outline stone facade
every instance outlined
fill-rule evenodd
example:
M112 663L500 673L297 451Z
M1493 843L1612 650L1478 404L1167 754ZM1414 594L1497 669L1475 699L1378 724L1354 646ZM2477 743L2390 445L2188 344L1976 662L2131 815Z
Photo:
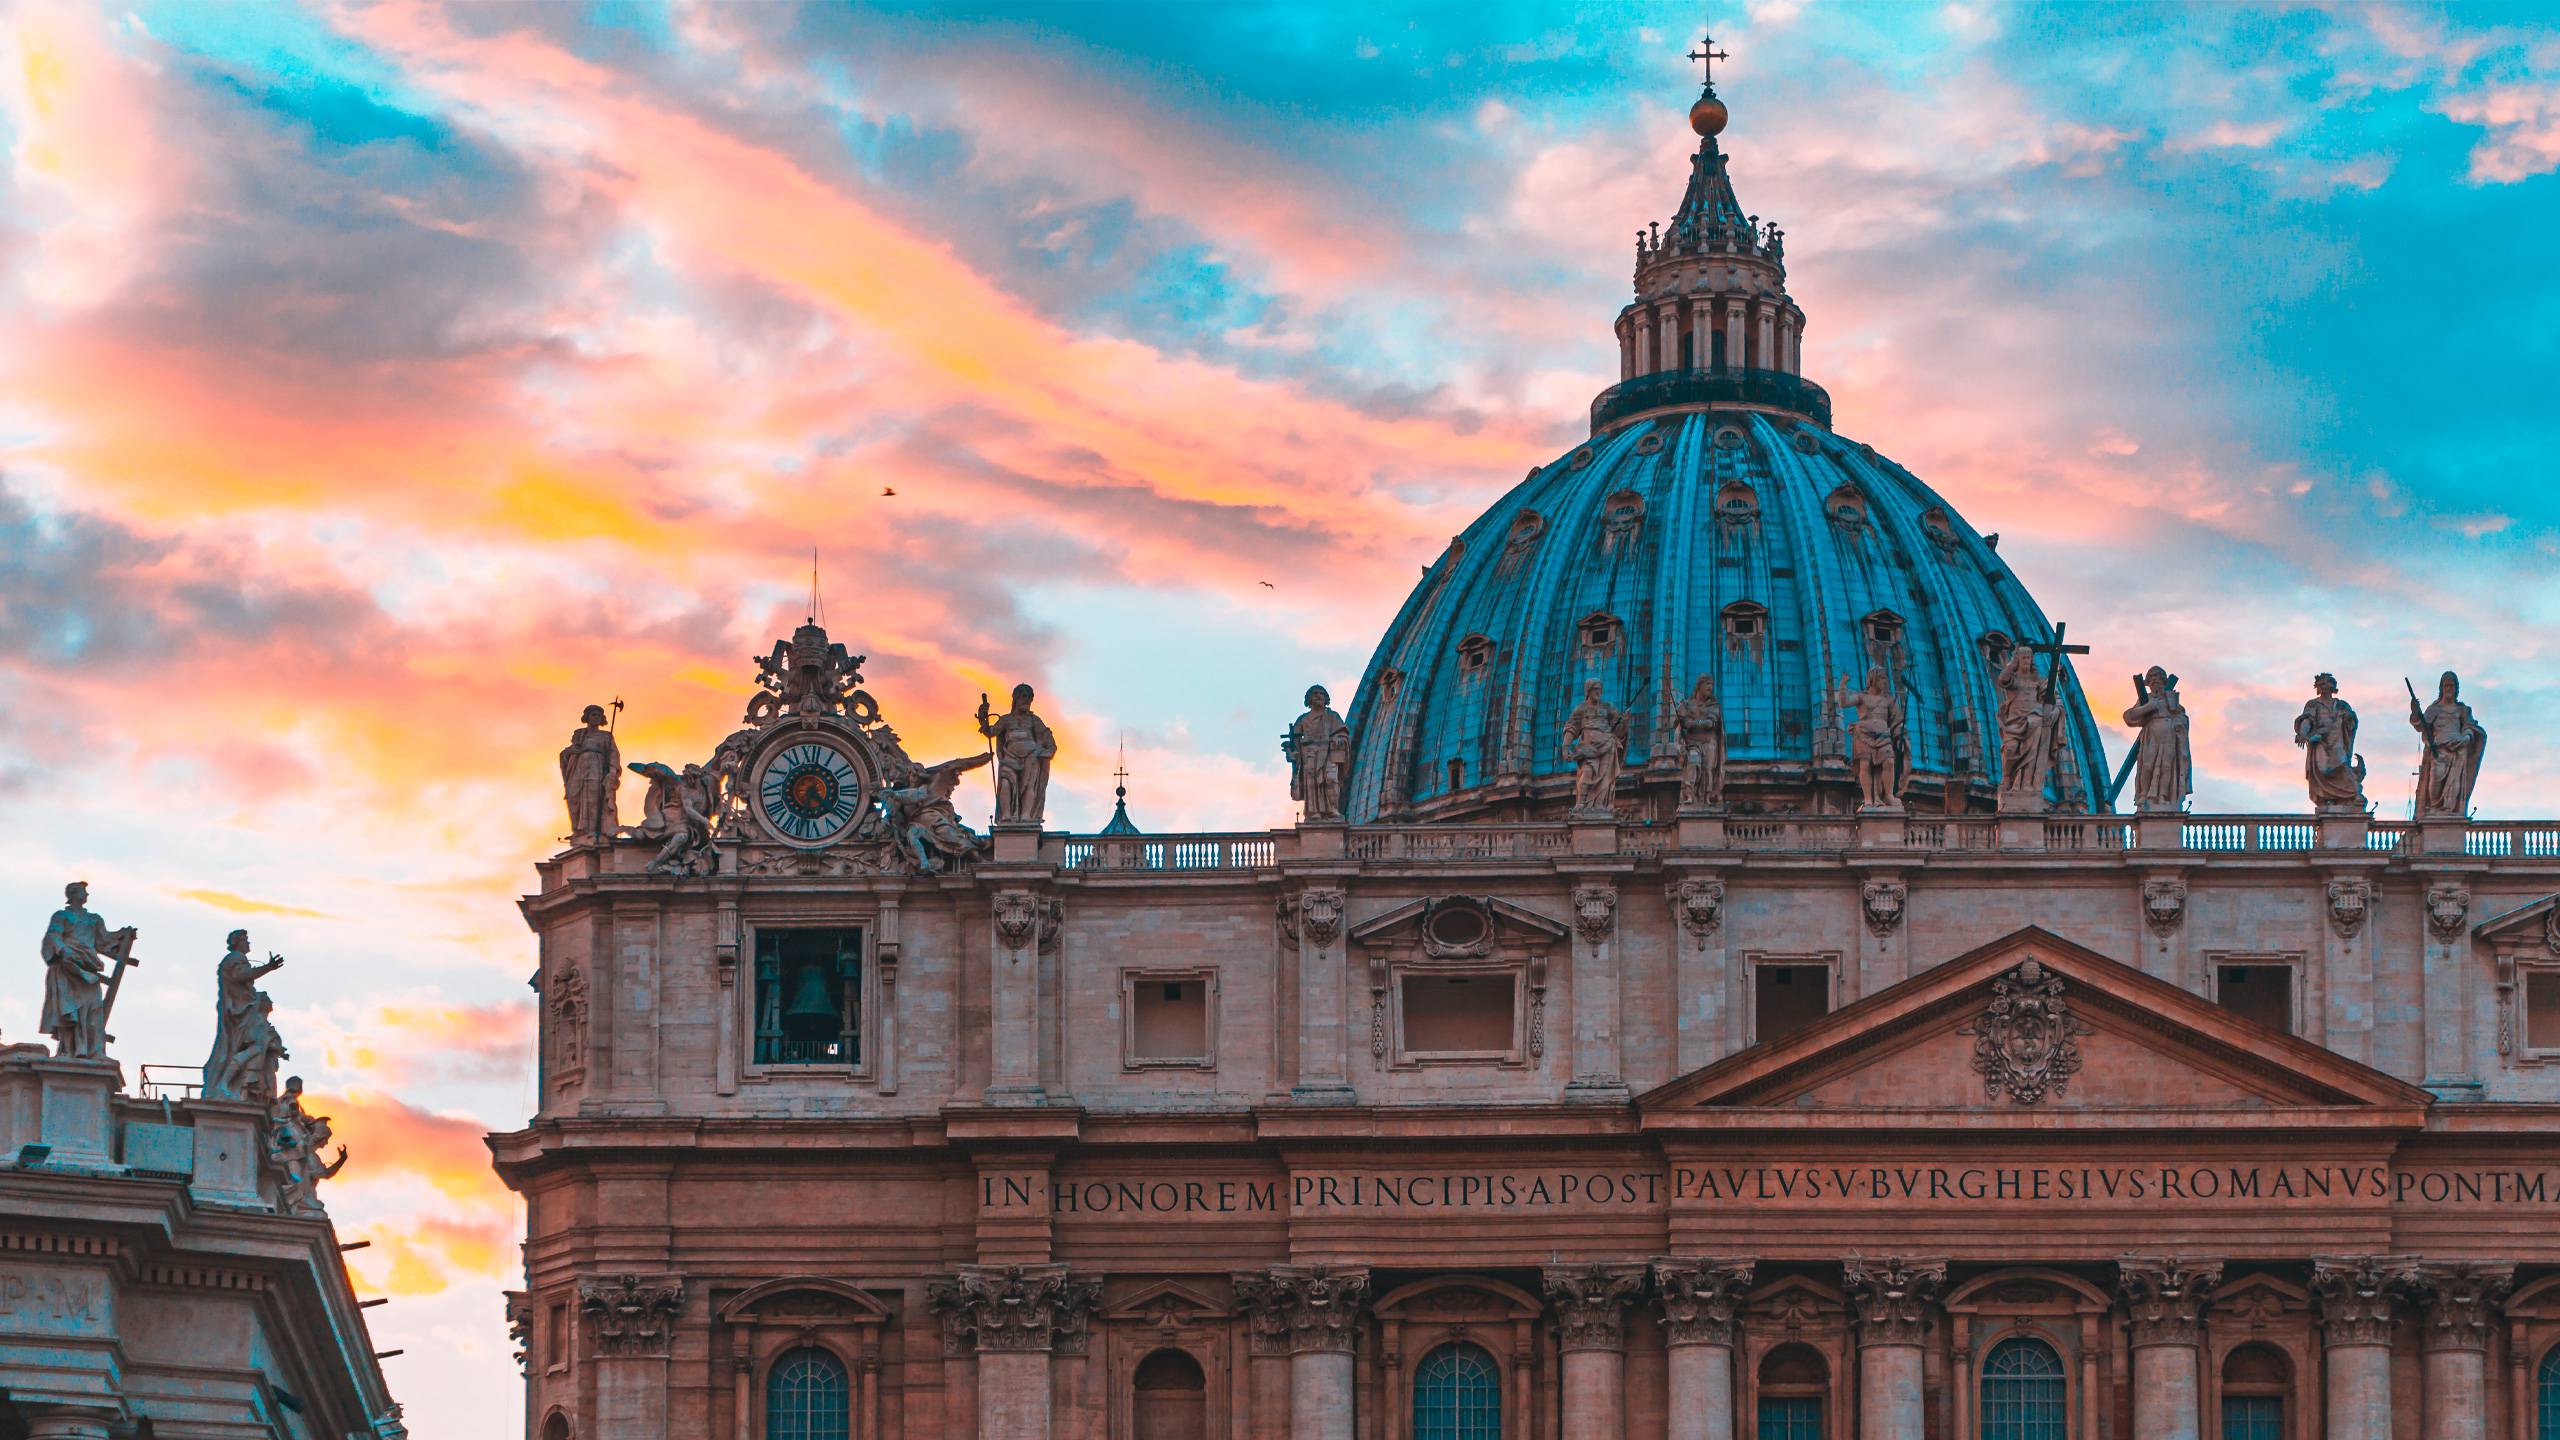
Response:
M326 1215L292 1213L268 1148L268 1106L240 1100L144 1100L125 1097L115 1061L52 1058L39 1046L0 1047L0 1289L0 1435L62 1440L114 1437L278 1437L282 1440L396 1440L404 1434Z

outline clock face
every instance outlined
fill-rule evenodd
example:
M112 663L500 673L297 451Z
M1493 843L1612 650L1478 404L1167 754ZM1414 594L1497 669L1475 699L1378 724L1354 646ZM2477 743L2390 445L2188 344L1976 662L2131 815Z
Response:
M756 769L754 794L759 815L776 837L791 845L814 848L840 840L856 825L869 798L862 767L848 750L828 736L807 734L795 737L768 753Z

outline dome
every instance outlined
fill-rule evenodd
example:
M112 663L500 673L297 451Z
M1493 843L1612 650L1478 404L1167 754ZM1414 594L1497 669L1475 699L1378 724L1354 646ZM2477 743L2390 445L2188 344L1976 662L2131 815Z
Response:
M1740 211L1715 134L1706 135L1671 227L1637 239L1636 299L1618 317L1622 379L1592 404L1592 440L1531 474L1467 528L1427 570L1371 657L1347 718L1355 735L1348 818L1515 819L1560 815L1570 801L1572 764L1561 756L1561 730L1591 680L1627 717L1627 747L1616 807L1631 818L1669 818L1677 797L1671 711L1700 677L1712 677L1725 714L1728 808L1738 812L1844 812L1858 807L1848 724L1872 668L1886 671L1903 714L1910 754L1905 804L1920 812L1988 811L1996 805L2000 764L1996 677L2015 644L2053 644L2053 626L1986 537L1908 470L1832 430L1828 395L1796 372L1804 316L1784 289L1782 234ZM2059 717L2044 806L2104 809L2107 778L2098 730L2066 657L2052 656Z

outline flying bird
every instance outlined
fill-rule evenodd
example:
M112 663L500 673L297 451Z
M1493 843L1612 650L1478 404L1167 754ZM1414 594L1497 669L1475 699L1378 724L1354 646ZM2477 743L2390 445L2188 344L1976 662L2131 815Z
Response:
M1272 582L1264 581L1260 581L1259 583L1263 588L1276 589L1276 587Z
M893 487L884 487L880 494L884 497L895 497L899 492Z

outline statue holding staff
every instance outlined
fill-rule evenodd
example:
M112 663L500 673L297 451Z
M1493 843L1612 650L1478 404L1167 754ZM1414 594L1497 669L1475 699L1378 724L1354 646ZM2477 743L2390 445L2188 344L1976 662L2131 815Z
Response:
M1310 686L1304 697L1305 710L1282 734L1282 751L1291 766L1291 798L1301 801L1304 821L1340 820L1343 815L1343 798L1352 749L1349 727L1331 707L1329 692L1322 685Z
M2469 705L2459 698L2459 678L2452 670L2441 674L2436 700L2421 710L2413 685L2403 679L2410 692L2410 724L2422 737L2422 753L2417 783L2417 814L2423 818L2466 818L2488 737Z
M75 881L65 887L66 906L52 915L39 949L48 971L40 1025L54 1037L58 1058L104 1060L108 1036L105 1026L125 969L136 962L130 952L137 933L133 926L109 931L101 918L86 908L87 882Z
M1031 709L1034 688L1026 683L1013 686L1009 709L1001 715L992 715L987 697L983 693L977 715L979 733L990 741L996 766L994 781L994 821L998 824L1038 825L1044 817L1046 791L1058 745L1052 731Z
M2135 790L2138 812L2175 812L2182 809L2193 788L2189 721L2178 692L2178 678L2156 665L2134 679L2138 701L2124 712L2124 723L2138 728Z

